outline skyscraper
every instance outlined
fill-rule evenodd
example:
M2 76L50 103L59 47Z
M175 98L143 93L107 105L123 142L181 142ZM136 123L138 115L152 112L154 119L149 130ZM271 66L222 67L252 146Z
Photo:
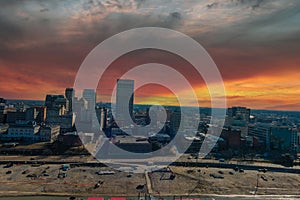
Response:
M249 123L250 115L250 109L249 109L245 107L231 107L233 108L228 108L228 119L230 124L243 124Z
M48 94L46 97L45 101L45 105L47 108L47 112L46 117L49 121L49 118L54 117L55 117L66 114L65 113L65 110L67 106L67 99L62 95L52 95Z
M248 133L248 127L250 116L250 109L249 109L245 107L231 107L233 108L228 108L227 117L225 123L226 126L231 127L232 130L237 130L235 129L241 130L241 135L242 137L246 137Z
M65 96L68 101L68 106L67 111L70 112L72 111L73 100L75 93L74 89L72 88L66 88L65 92Z
M125 113L126 115L129 110L129 114L133 119L133 111L134 93L134 80L122 79L118 79L117 82L116 102L116 115L119 116L124 116Z
M84 89L83 91L83 95L82 95L85 100L87 101L88 105L88 110L92 110L94 109L95 111L96 101L96 93L94 89Z

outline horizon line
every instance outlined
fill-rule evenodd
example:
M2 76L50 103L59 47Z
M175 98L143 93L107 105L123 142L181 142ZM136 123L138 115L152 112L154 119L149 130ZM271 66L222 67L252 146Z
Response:
M266 108L253 108L245 106L241 106L235 105L237 106L233 106L225 108L213 108L216 109L226 109L234 107L244 107L248 108L252 110L259 111L270 111L287 112L300 112L300 110L290 110L276 109L274 110ZM1 97L5 99L5 100L12 101L40 101L45 102L45 100L31 99L7 99L3 97ZM148 104L134 103L134 105L139 105L150 106L153 104ZM181 106L175 105L163 105L159 104L162 106L173 107L179 107ZM99 101L95 103L97 103L110 104L108 103L113 104L110 102L103 102ZM204 108L211 109L211 107L198 107L199 108ZM198 106L185 106L185 105L182 107L196 107ZM153 105L155 105L154 103Z

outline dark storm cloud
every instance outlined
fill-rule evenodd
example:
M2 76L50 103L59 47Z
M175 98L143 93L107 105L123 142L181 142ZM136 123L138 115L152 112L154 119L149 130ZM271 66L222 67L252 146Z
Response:
M44 80L51 82L60 82L64 84L72 85L75 74L84 58L94 47L107 38L122 31L133 28L147 26L156 26L172 28L176 26L177 22L181 17L180 13L172 13L158 16L152 15L140 15L136 13L125 13L113 11L103 16L105 9L101 5L97 10L91 6L97 4L94 0L78 6L84 9L75 12L85 16L85 12L92 13L99 12L97 18L87 22L85 18L73 20L68 19L70 13L66 13L67 17L57 21L56 17L42 18L42 14L26 23L20 23L19 18L27 17L26 13L21 16L13 16L5 15L0 20L0 26L4 28L0 33L1 37L0 41L1 45L0 50L1 57L0 60L11 70L18 71L29 76ZM110 1L109 6L113 3L117 3L117 1ZM53 8L55 3L51 5L46 5ZM113 8L119 9L119 6ZM53 13L55 9L51 9ZM41 13L39 9L37 11Z
M31 80L36 80L35 84L42 83L51 90L50 84L61 88L72 85L75 74L84 58L94 47L107 38L122 31L134 28L147 26L162 27L178 30L194 38L207 49L219 67L224 79L228 81L258 76L262 74L270 76L275 73L281 73L288 70L295 71L299 68L300 60L298 54L300 50L300 2L293 0L288 1L254 0L219 0L185 1L155 0L151 1L141 0L84 0L76 1L70 0L60 1L56 0L48 1L26 1L10 0L0 2L1 11L0 16L0 71L11 72L7 79L14 83L14 74L18 73L20 84L25 83L29 88ZM160 56L159 61L163 61L164 57ZM236 94L237 99L241 96Z
M292 71L297 71L300 63L300 60L297 55L300 50L300 22L300 1L292 7L294 8L282 9L263 16L256 17L254 12L250 17L232 24L232 25L223 27L220 31L212 31L206 34L198 35L194 37L207 48L219 67L225 79L237 79L265 74L270 74L280 73L286 69L281 66L285 64L287 68ZM239 1L239 3L248 4L248 1ZM257 1L260 6L266 1Z
M0 30L1 28L0 35L0 46L5 45L6 41L13 39L15 39L23 37L23 30L22 28L11 23L5 18L4 17L0 17Z

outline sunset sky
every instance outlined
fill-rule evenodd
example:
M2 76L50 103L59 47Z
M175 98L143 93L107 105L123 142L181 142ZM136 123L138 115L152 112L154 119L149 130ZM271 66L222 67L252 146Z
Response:
M1 74L0 85L0 96L9 99L34 99L43 100L48 93L63 93L65 88L73 86L76 74L82 62L91 50L104 40L122 31L134 28L151 26L168 28L184 33L197 41L206 49L217 65L223 78L225 87L228 106L245 106L256 109L295 110L300 111L300 0L197 0L193 1L149 0L110 0L104 1L96 0L34 1L8 0L0 2L0 70ZM98 93L98 101L108 101L116 79L128 70L135 66L149 62L163 63L172 67L182 73L188 78L196 92L200 106L210 106L210 100L206 87L200 76L194 74L189 63L173 54L156 50L147 50L128 53L121 57L111 65L104 79L99 82ZM176 100L170 90L156 85L149 85L136 90L135 103L149 103L176 104ZM188 97L190 92L185 88L181 88L181 92Z

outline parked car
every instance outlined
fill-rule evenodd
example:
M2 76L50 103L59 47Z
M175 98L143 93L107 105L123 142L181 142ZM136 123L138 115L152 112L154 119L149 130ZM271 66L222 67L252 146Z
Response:
M33 178L37 178L38 176L35 174L29 174L25 177Z
M63 172L61 172L58 174L58 178L66 178L67 177L67 173Z
M11 163L6 164L3 168L9 168L13 166L13 163L9 162Z
M26 170L21 173L23 174L28 174L29 172L29 170Z
M210 174L210 178L211 177L218 179L224 179L224 176L214 174Z

